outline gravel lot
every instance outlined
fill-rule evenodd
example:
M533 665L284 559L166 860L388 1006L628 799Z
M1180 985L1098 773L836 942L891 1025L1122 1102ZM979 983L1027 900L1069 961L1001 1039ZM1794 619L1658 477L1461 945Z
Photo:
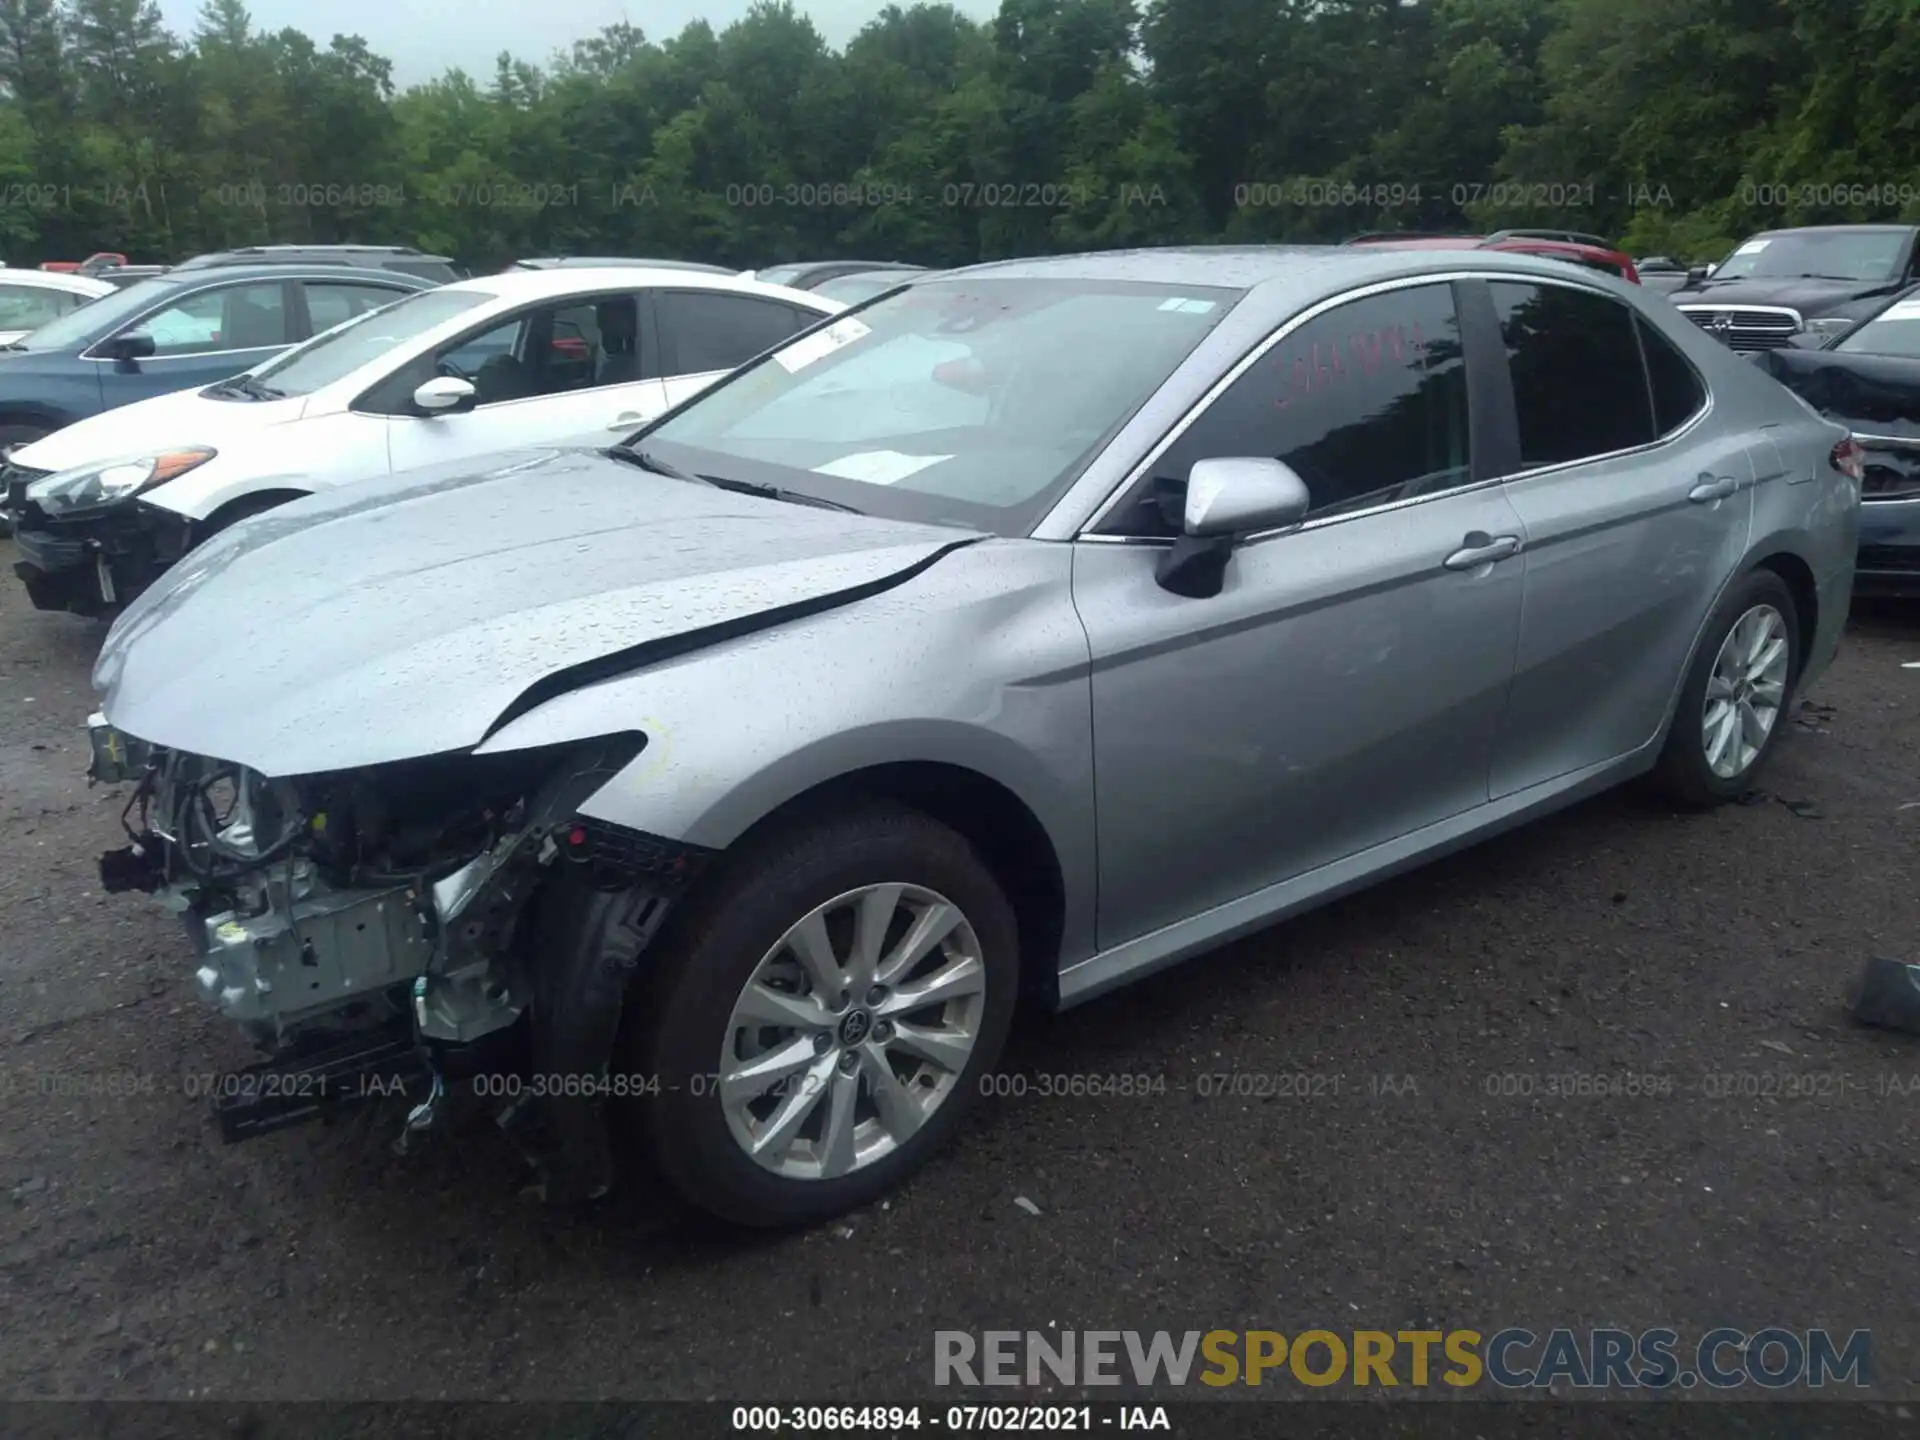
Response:
M1871 1327L1878 1394L1911 1395L1920 1357L1920 1240L1913 1232L1920 1042L1853 1028L1845 992L1869 954L1912 956L1920 925L1920 669L1920 610L1863 613L1751 804L1685 818L1609 795L1065 1016L1026 1022L1007 1065L1030 1093L986 1101L958 1145L888 1203L812 1233L757 1240L709 1232L644 1194L588 1220L550 1217L527 1194L519 1160L483 1118L468 1119L400 1158L391 1107L224 1148L182 1079L246 1059L224 1024L201 1013L178 928L139 898L101 896L93 862L117 840L121 795L82 779L96 626L28 609L0 541L0 1229L0 1396L15 1398L890 1399L928 1389L935 1329L1569 1327ZM1066 1073L1158 1076L1165 1092L1143 1097L1041 1097L1034 1076ZM1202 1096L1213 1072L1313 1076L1306 1096ZM1558 1076L1663 1076L1669 1094L1548 1096Z

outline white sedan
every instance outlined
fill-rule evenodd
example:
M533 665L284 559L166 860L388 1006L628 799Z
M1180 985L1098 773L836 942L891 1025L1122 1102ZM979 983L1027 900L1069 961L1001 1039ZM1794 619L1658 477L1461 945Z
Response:
M10 345L51 321L103 295L114 293L116 287L103 280L76 274L0 267L0 347Z
M49 531L49 559L69 544L93 550L91 532L133 498L188 521L195 542L246 514L362 479L529 444L613 442L751 358L845 307L813 294L721 275L626 266L518 271L446 284L357 317L231 380L121 407L14 450L8 460L9 503L24 540L28 527ZM140 588L144 575L128 575L122 591Z

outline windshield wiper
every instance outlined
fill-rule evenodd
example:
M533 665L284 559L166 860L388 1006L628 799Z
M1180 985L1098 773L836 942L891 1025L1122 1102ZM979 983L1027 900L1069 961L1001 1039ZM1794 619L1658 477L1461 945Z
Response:
M696 483L702 478L683 471L645 450L622 444L608 447L605 453L612 457L637 466L650 472L678 480Z
M791 503L857 514L863 513L851 505L768 484L704 475L700 475L700 480L727 491Z
M1794 278L1813 279L1818 279L1851 283L1856 282L1862 277L1840 276L1810 272L1802 272Z
M253 399L268 400L285 398L285 392L262 383L253 377L243 374L218 383L210 388L215 393L238 395Z
M24 352L28 349L23 342L15 341L0 346L0 352Z
M695 483L702 483L731 492L784 502L857 514L864 513L851 505L767 484L686 472L642 448L620 445L611 447L604 453L665 477Z

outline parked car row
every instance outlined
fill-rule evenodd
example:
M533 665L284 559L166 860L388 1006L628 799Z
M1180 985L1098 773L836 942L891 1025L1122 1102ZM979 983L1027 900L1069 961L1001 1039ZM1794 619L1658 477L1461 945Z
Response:
M91 774L132 786L127 845L100 860L106 890L152 892L188 923L200 991L264 1052L217 1110L229 1139L261 1132L398 1080L417 1088L408 1127L432 1125L459 1079L509 1070L542 1079L500 1114L560 1200L606 1194L626 1161L657 1167L693 1205L749 1225L807 1223L884 1194L943 1145L994 1068L1017 1005L1072 1006L1285 916L1631 778L1695 807L1744 795L1841 637L1858 542L1862 453L1850 435L1641 286L1534 253L1369 245L1125 251L910 273L847 310L813 292L679 269L536 267L412 295L219 386L122 410L110 425L139 455L77 427L16 455L11 489L27 536L104 538L216 515L238 495L310 491L214 532L127 602L100 652ZM724 352L722 308L770 307Z
M399 275L371 290L281 267L264 283L255 268L219 271L240 278L209 297L200 314L265 289L314 306L363 307L339 316L318 338L229 378L126 405L13 449L0 476L21 557L14 566L37 608L109 615L195 546L240 519L305 495L374 476L535 442L557 442L629 432L726 372L842 307L808 293L690 271L635 267L525 269L429 288ZM154 320L139 319L134 334L152 334Z

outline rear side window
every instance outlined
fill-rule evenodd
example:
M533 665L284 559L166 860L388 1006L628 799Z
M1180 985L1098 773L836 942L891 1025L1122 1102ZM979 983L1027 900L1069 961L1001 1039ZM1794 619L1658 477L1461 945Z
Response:
M1471 479L1465 366L1452 286L1438 282L1386 292L1337 306L1291 332L1232 384L1165 453L1153 468L1159 486L1183 486L1193 464L1201 459L1264 456L1287 462L1308 485L1313 515L1386 503L1464 485ZM1152 523L1152 506L1133 510L1129 528Z
M1636 316L1654 407L1656 431L1661 436L1669 435L1689 421L1706 403L1706 390L1698 374L1677 347L1642 317Z
M1647 444L1655 438L1653 414L1633 313L1626 305L1605 296L1564 286L1498 281L1489 284L1504 342L1513 385L1523 468L1576 462Z
M823 318L765 298L716 292L661 291L655 301L666 375L699 374L733 369Z

